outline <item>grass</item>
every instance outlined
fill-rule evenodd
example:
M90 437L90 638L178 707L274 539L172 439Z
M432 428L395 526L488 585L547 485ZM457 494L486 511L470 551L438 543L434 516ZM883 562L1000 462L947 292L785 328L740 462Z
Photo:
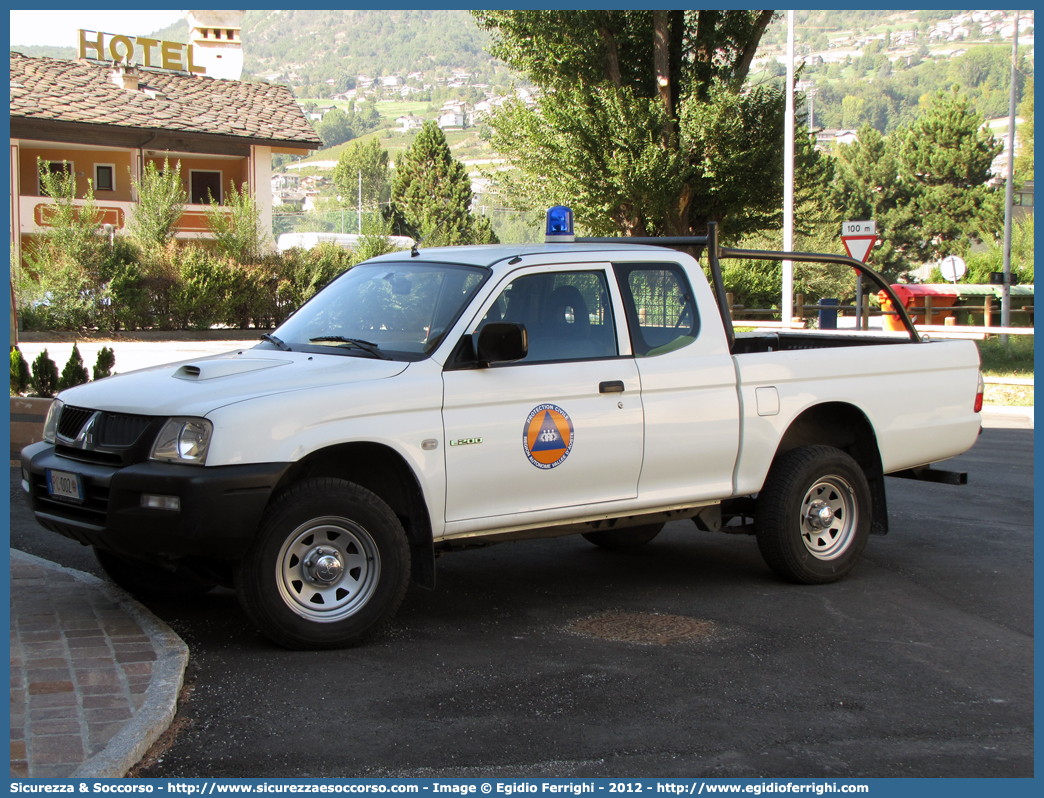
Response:
M302 161L303 165L313 161L337 160L342 152L356 142L366 143L373 138L379 138L382 147L388 151L390 160L395 161L413 141L418 131L414 130L404 134L397 128L381 128L339 145L318 151L311 157ZM494 156L488 143L479 138L477 127L468 129L446 131L445 135L452 154L458 160L464 159L489 158Z
M983 375L990 377L1011 377L1023 379L1034 379L1034 336L1010 336L1006 344L1000 342L1000 337L992 337L978 342L982 365ZM986 385L983 402L990 405L1034 406L1034 386L999 385Z
M1018 336L1009 336L1006 344L1000 342L1000 337L992 337L978 342L984 376L1001 377L1034 378L1034 336Z
M987 385L984 392L984 404L989 405L1020 406L1034 406L1034 386Z

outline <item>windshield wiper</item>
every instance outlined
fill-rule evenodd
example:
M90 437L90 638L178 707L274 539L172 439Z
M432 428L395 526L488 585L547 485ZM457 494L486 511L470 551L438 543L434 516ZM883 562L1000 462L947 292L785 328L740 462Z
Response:
M280 339L270 334L265 333L260 336L262 340L273 343L282 351L292 351L290 346L288 345Z
M365 340L340 336L321 336L308 339L312 342L332 342L349 344L369 353L378 358L382 359L391 360L391 357L382 352L377 344Z

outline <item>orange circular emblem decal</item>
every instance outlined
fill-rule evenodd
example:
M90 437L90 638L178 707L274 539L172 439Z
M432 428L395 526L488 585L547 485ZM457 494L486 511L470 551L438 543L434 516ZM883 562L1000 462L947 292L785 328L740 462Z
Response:
M554 468L562 463L570 454L574 439L574 427L568 415L562 408L552 404L541 404L532 410L527 418L524 426L523 441L524 450L528 459L534 466L545 470Z

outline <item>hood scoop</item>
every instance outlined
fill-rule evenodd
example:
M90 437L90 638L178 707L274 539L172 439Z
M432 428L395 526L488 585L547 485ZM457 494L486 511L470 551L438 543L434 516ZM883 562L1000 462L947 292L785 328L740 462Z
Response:
M201 381L267 369L279 366L287 365L293 361L253 358L220 358L198 361L197 363L182 365L173 374L173 378L189 381Z

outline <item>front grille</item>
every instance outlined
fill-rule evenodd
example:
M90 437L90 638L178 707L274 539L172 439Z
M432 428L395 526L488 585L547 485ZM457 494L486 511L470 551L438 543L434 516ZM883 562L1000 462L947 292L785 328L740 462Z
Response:
M96 463L120 467L124 465L124 456L119 453L75 448L58 443L55 447L55 453L61 457L88 463Z
M104 414L100 438L101 445L107 447L125 447L132 446L138 439L142 432L149 426L151 419L147 417L118 414Z
M64 406L58 420L58 438L54 452L61 457L83 462L122 467L147 459L149 446L163 418L99 411L78 407ZM83 440L77 440L77 436L83 434Z
M93 415L94 411L78 407L64 406L60 413L57 430L59 435L70 440L74 440L88 419Z

